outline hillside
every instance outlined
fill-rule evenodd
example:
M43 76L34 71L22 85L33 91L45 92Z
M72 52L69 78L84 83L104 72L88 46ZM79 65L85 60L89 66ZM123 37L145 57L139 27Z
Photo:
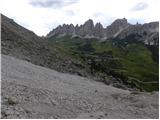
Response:
M150 46L146 45L139 41L138 42L139 38L134 39L136 38L133 37L129 39L127 37L124 39L120 39L116 38L105 41L99 41L99 39L91 38L93 39L83 38L78 38L80 37L73 38L70 36L65 36L57 38L55 37L50 37L49 40L58 46L61 46L71 53L72 53L72 56L79 60L84 62L89 65L90 60L95 61L94 70L94 74L97 74L102 73L106 75L110 75L115 77L118 80L116 81L121 80L124 84L128 84L132 86L135 86L143 91L143 90L150 91L158 90L159 79L158 64L159 66L158 59L159 54L158 51L158 47L157 45L153 46L152 50L151 52Z
M60 73L54 70L32 64L26 61L17 59L6 55L2 55L2 103L1 110L2 114L2 118L8 118L12 119L21 118L31 118L29 119L37 118L53 118L51 119L63 118L69 119L70 118L88 118L92 119L105 118L117 118L121 119L130 118L144 118L142 119L151 118L158 119L158 92L147 93L143 92L132 92L125 90L118 89L90 79L74 75L64 74L66 73Z
M23 27L19 25L11 19L3 15L1 15L1 40L2 54L13 56L17 58L25 60L30 62L34 64L46 67L57 70L57 71L70 73L75 74L80 74L84 76L88 75L87 74L84 69L84 66L80 62L73 59L68 55L71 54L64 51L62 47L57 46L38 36L31 31L30 31Z

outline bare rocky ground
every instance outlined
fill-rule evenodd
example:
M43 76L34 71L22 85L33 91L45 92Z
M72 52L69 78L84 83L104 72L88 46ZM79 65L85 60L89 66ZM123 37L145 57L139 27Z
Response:
M127 90L123 90L106 85L100 82L97 82L84 77L62 73L46 68L34 65L26 61L20 60L6 55L2 55L2 102L1 117L4 118L96 118L134 118L159 118L159 113L158 92L147 93L145 92L131 92Z

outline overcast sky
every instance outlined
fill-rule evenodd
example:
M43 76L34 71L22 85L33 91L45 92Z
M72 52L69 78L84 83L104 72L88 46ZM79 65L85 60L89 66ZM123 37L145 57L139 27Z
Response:
M110 24L116 19L119 18L123 18L125 17L130 23L134 24L138 21L140 23L155 21L159 21L159 16L158 11L160 6L159 5L159 0L0 0L0 9L1 13L13 19L18 23L23 26L33 31L38 35L45 35L51 30L59 25L64 23L68 24L73 23L74 25L79 24L79 25L84 23L85 21L89 19L93 19L94 23L99 22L101 22L103 25L105 27Z

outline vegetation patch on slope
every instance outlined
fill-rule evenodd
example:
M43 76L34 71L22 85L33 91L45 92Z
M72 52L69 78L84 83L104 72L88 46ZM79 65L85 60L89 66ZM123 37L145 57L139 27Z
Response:
M134 42L131 39L128 43L123 41L110 40L102 42L98 40L94 39L76 38L72 38L69 36L65 36L63 37L51 39L49 40L51 41L60 46L61 46L72 54L72 57L74 57L81 61L86 62L85 60L88 59L88 61L93 59L94 60L95 60L94 72L101 72L116 77L120 77L125 82L128 84L131 84L142 90L150 91L157 90L158 90L158 81L159 77L158 70L158 62L156 62L153 58L152 53L148 48L148 47L138 41Z

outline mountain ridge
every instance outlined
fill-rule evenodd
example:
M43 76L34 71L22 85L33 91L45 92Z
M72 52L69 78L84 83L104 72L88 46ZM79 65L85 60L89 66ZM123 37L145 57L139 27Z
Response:
M111 38L115 38L120 36L124 36L126 34L124 31L128 32L130 35L133 30L131 29L136 29L133 31L138 31L137 33L145 32L150 34L151 33L155 32L159 32L159 23L158 21L141 24L138 24L138 23L134 25L129 23L128 22L126 18L122 18L124 19L117 19L110 25L106 27L102 27L104 26L99 22L94 24L93 20L91 19L88 20L81 25L77 25L75 26L72 24L63 24L62 26L60 25L51 31L45 36L48 38L49 38L53 36L66 35L70 35L73 37L93 38L103 39L106 40ZM143 43L149 44L150 41L145 42ZM152 30L151 30L147 28L152 28Z

